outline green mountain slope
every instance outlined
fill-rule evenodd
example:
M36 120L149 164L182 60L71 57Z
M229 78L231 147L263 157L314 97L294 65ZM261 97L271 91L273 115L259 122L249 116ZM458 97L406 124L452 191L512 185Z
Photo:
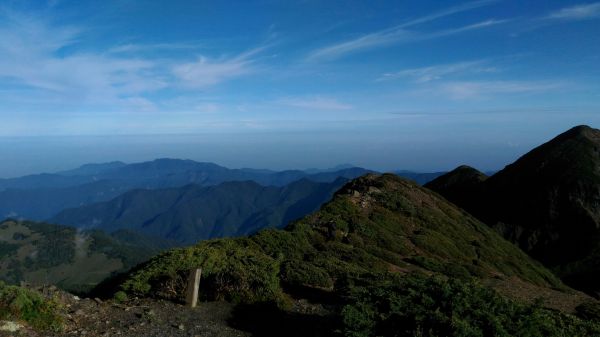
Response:
M340 178L331 183L319 183L305 179L300 180L283 187L263 186L251 181L241 182L227 182L217 186L205 187L190 185L180 188L152 190L135 190L124 194L108 202L89 205L63 211L49 221L85 228L94 227L110 232L120 229L130 229L154 236L171 239L184 244L194 243L201 240L219 237L248 235L260 229L272 227L283 227L288 223L316 210L324 203L329 200L335 191L348 180Z
M573 317L522 303L540 298L550 307L572 312L577 305L589 298L566 288L554 275L485 225L439 196L413 182L389 174L380 176L370 175L353 180L336 193L335 197L318 211L290 225L284 230L265 230L249 237L203 241L192 247L173 249L161 254L124 276L116 290L135 296L182 300L189 268L202 268L201 297L206 300L225 300L244 303L232 321L238 326L264 336L330 336L333 330L347 336L397 335L402 336L455 336L510 335L539 336L535 334L518 334L519 330L538 331L547 336L559 336L577 331L584 335L600 331L600 326ZM489 288L493 287L519 301L508 300ZM278 310L261 303L277 303Z
M53 284L72 291L87 291L112 274L124 271L149 258L161 250L172 246L168 241L148 238L135 233L120 231L110 235L97 231L79 231L74 228L41 223L6 220L0 224L0 279L12 283L26 282L36 284Z
M569 284L592 293L600 293L600 245L600 131L586 126L577 126L526 154L515 162L484 181L476 188L469 187L460 180L451 188L443 189L433 181L426 186L438 192L498 230L508 239L518 244L521 248L553 269ZM450 181L455 174L451 173L441 179ZM452 189L465 192L452 194Z
M266 230L247 238L213 240L202 242L193 247L171 250L156 257L130 275L122 287L127 291L139 295L173 298L181 294L171 288L178 283L177 278L189 268L203 267L203 286L207 297L246 300L277 299L284 293L280 285L335 290L337 283L352 276L380 272L404 273L419 271L428 274L441 274L464 279L476 278L507 283L517 279L539 287L564 287L553 274L483 224L445 200L416 184L392 175L375 176L370 174L348 183L321 210L298 221L283 230Z

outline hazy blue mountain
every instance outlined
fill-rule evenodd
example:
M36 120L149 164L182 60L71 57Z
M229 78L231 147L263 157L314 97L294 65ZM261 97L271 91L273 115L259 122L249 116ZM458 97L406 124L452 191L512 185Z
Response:
M109 201L66 210L61 212L50 220L51 222L87 228L97 228L109 232L121 229L135 230L146 234L174 240L181 243L193 243L201 240L220 237L246 235L268 227L283 227L289 222L314 211L331 198L334 192L348 180L340 178L330 183L319 183L304 178L283 187L263 186L251 181L239 182L228 182L215 186L204 187L197 185L188 185L177 188L150 190L141 189L130 191Z
M338 171L342 170L356 167L355 165L349 164L340 164L331 168L323 169L315 168L311 168L303 170L305 172L309 174L314 174L318 173L331 172Z
M351 178L373 171L355 167L344 167L336 170L330 169L317 172L309 172L297 170L274 171L270 170L245 168L241 169L230 169L213 163L188 160L162 158L151 161L127 164L118 161L98 164L85 164L78 168L54 173L46 173L8 179L0 179L0 190L12 188L19 189L61 188L105 180L111 180L126 181L129 185L152 188L181 186L192 183L206 186L218 184L227 181L239 181L252 180L264 185L282 186L303 178L319 181L329 180L333 181L340 176Z
M0 192L0 216L3 218L23 218L33 220L44 220L54 215L64 209L111 199L131 189L133 186L119 181L99 181L70 187L58 188L18 189L9 189Z
M341 178L352 179L374 171L348 165L341 165L330 169L305 171L295 170L275 171L249 168L231 169L213 163L199 162L190 160L170 159L163 158L151 161L129 164L117 161L97 164L87 164L75 169L49 174L28 175L24 177L0 180L0 217L11 217L35 220L46 220L63 210L109 200L125 192L135 189L156 189L177 188L192 184L206 187L232 181L252 181L264 186L282 187L301 179L306 179L317 182L329 183ZM440 173L419 173L399 170L398 174L422 184L440 175Z
M275 171L251 169L231 169L212 163L194 161L190 160L170 159L163 158L152 161L118 166L111 169L104 170L94 175L97 180L127 180L130 184L135 181L139 187L150 188L173 187L194 184L205 186L215 185L229 181L254 181L262 185L273 186L283 186L303 178L321 182L330 182L340 177L351 179L373 171L355 167L332 171L321 172L312 174L299 170Z
M45 173L41 174L29 175L17 178L0 179L0 192L9 189L28 189L51 188L61 188L74 186L87 183L94 181L93 177L85 176L65 176L57 174L52 174Z
M57 173L58 175L67 176L81 176L98 175L102 173L107 171L112 170L126 166L127 164L123 162L119 161L112 161L114 162L100 163L95 163L85 164L75 169L63 171Z
M0 180L0 217L11 217L35 220L45 220L66 209L109 200L127 191L135 189L154 189L180 187L191 184L202 186L211 186L230 181L252 181L265 186L283 186L304 178L319 182L332 182L340 177L351 179L372 171L360 168L351 168L333 172L326 172L311 174L298 170L277 171L250 169L230 169L211 163L198 162L190 160L168 159L158 159L152 161L130 164L115 162L96 164L87 164L75 169L51 174L43 174Z

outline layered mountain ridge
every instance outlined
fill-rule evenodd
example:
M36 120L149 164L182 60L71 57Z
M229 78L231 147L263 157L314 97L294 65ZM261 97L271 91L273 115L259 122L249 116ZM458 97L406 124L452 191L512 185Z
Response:
M502 233L504 237L518 244L521 248L553 269L570 284L586 291L600 294L600 283L595 282L600 276L600 131L587 126L577 126L529 152L502 170L486 179L464 181L457 169L424 185L441 194Z
M40 174L8 179L0 179L0 216L33 220L47 220L65 209L107 201L133 189L153 189L181 187L192 184L204 187L217 185L224 182L243 181L253 181L261 185L281 187L302 179L325 183L330 183L339 178L351 179L372 171L357 167L345 167L338 170L326 170L310 173L299 170L276 171L247 169L229 169L217 164L176 159L158 159L148 162L125 164L121 162L113 162L101 164L86 164L76 169L50 174Z
M280 228L297 219L316 210L332 196L348 179L339 178L331 183L319 183L306 179L302 179L282 187L263 186L251 181L222 183L216 186L202 187L198 185L189 185L178 188L147 190L133 190L107 202L95 204L64 210L49 221L82 228L95 228L110 232L121 229L131 230L176 241L182 244L192 244L202 240L221 237L248 235L264 228Z

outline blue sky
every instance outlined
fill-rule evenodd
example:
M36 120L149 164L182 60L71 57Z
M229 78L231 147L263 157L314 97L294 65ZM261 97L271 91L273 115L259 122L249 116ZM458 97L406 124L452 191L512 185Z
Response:
M570 1L286 1L65 1L8 1L0 4L0 118L1 156L15 158L11 168L0 170L0 175L13 175L38 170L59 169L88 161L121 160L144 160L159 156L191 158L235 167L246 166L277 168L325 166L346 162L378 169L444 170L465 162L485 170L497 169L557 133L580 123L600 127L600 2ZM53 160L47 153L54 153L63 160Z

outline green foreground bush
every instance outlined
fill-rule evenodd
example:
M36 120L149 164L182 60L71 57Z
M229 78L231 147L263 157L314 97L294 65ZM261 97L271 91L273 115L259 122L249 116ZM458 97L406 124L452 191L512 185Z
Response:
M46 330L59 331L62 327L62 317L58 314L59 304L53 300L46 299L37 292L20 287L7 285L0 281L0 320L12 320L23 321L32 327L38 330Z
M464 282L454 279L447 280L440 277L411 276L402 278L393 277L382 280L362 280L362 285L348 287L348 298L351 302L342 309L341 316L344 336L353 337L380 336L431 336L481 337L488 336L507 337L512 336L527 337L600 336L600 321L583 320L574 316L542 308L541 303L526 305L509 300L499 295L495 291L472 282Z

